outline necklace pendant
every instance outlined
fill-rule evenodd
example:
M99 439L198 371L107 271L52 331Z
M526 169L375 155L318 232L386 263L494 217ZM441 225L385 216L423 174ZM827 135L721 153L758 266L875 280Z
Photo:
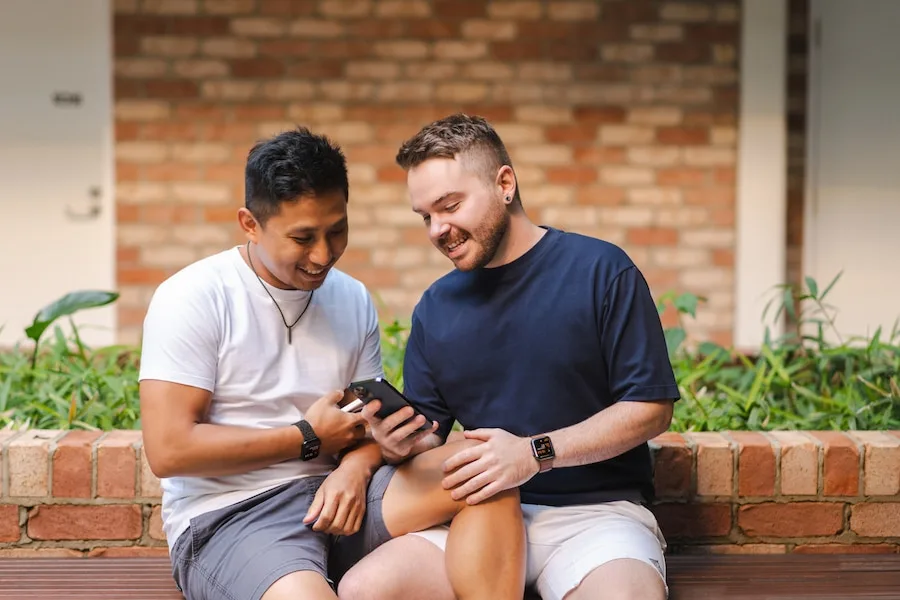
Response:
M291 345L292 343L292 328L288 328L287 331L287 336L288 344Z

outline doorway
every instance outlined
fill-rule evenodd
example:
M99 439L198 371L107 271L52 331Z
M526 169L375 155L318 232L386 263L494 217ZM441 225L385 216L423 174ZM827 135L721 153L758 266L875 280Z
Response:
M85 289L114 290L115 279L112 81L112 32L109 0L3 0L0 4L0 196L4 229L0 245L0 348L26 339L24 330L40 308L71 291ZM115 309L110 306L78 313L75 320L86 343L96 345L113 343L115 336Z

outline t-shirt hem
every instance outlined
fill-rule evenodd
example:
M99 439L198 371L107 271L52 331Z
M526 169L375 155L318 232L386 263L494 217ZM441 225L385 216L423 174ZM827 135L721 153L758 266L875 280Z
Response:
M680 392L677 385L666 385L637 387L630 390L617 401L647 401L670 400L676 400L680 399Z
M148 373L143 373L139 376L138 381L151 380L158 380L163 381L200 388L210 392L213 392L215 386L214 381L208 379L187 374L157 373L150 372Z

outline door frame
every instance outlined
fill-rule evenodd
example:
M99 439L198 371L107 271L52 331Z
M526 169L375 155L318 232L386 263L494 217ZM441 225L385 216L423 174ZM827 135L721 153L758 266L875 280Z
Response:
M765 340L765 324L760 320L774 286L784 283L786 275L787 169L787 65L788 3L783 0L743 0L741 9L740 90L737 157L733 335L733 345L740 350L751 352L758 350ZM783 331L783 322L768 325L775 337Z
M805 170L803 196L802 229L803 238L801 254L801 263L806 274L816 277L818 270L816 252L817 244L816 227L818 203L818 185L819 159L818 152L820 139L819 117L820 119L819 100L821 96L821 75L822 71L820 47L821 23L821 0L809 0L807 62L806 138L805 157Z
M106 19L105 33L103 40L105 50L100 58L106 78L106 103L108 108L103 124L106 133L102 137L103 144L101 166L102 189L107 190L105 206L109 212L107 233L110 252L106 265L108 272L106 279L109 289L120 293L118 278L118 254L117 199L115 159L116 143L115 129L116 125L115 112L116 107L115 86L114 0L95 0L100 4L100 8ZM118 311L120 299L109 308L110 343L115 344L120 342Z

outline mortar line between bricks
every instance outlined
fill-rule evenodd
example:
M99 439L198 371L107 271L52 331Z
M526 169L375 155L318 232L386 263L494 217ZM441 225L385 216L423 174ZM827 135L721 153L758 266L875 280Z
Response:
M697 491L698 479L699 457L698 458L699 449L693 438L687 435L682 434L682 437L685 441L690 453L691 459L690 478L689 489L685 499L688 502L696 500L698 496Z
M769 442L773 451L775 464L775 477L773 495L773 501L777 501L782 497L782 450L781 445L775 437L770 435L767 431L760 432Z
M825 460L826 444L824 441L820 442L815 436L809 435L817 444L817 496L824 498L825 494Z
M736 502L739 496L738 480L739 478L739 464L740 444L727 432L721 432L722 437L728 442L732 457L732 469L731 496L734 502Z
M857 492L862 499L865 499L866 493L865 477L866 465L866 461L868 449L868 445L861 440L851 435L847 434L847 437L855 444L856 444L859 457L858 487Z
M113 498L96 498L92 499L82 498L60 498L47 496L43 498L27 497L11 497L3 499L5 504L14 504L21 507L30 508L42 506L56 506L60 505L71 506L128 506L133 505L154 507L155 506L161 506L161 502L157 499Z
M142 478L142 465L143 443L142 437L134 443L135 453L135 480L134 485L135 495L139 496L143 493Z
M91 446L91 499L98 498L99 446L102 441L112 433L110 432L105 432L93 442Z
M22 435L23 432L20 431L15 433L3 442L2 446L0 446L0 467L2 467L2 497L5 498L8 496L10 487L10 474L9 451L9 447L10 443Z

